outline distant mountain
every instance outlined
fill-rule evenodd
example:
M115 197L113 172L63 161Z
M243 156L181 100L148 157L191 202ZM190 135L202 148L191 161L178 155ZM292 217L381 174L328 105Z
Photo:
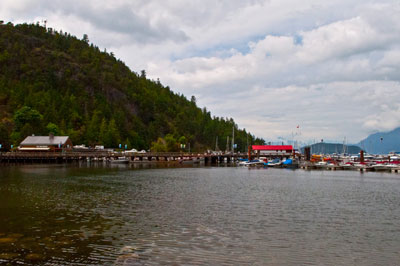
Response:
M386 154L393 151L400 152L400 127L388 132L380 132L372 134L358 144L361 148L365 149L368 153L375 154Z
M317 144L310 145L312 154L334 154L332 153L340 154L344 152L348 154L357 154L360 152L361 148L355 145L347 145L331 143L315 143ZM306 147L302 147L300 152L304 153L304 148Z

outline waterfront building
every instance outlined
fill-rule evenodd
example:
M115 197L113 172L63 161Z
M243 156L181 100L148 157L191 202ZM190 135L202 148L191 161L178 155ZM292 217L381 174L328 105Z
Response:
M48 136L29 136L23 140L18 148L18 150L23 151L60 151L63 149L70 149L73 147L72 142L68 136L58 136L50 135Z
M258 157L261 156L271 157L272 156L291 156L293 153L293 146L291 145L252 145L252 150L256 152Z

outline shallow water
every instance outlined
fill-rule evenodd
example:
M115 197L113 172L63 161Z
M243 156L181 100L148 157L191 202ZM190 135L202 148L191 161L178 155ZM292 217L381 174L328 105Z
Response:
M398 265L400 260L400 174L364 173L348 171L315 171L230 167L161 168L139 169L131 167L112 167L79 165L30 165L8 166L0 165L0 263L8 263L80 265L234 265Z

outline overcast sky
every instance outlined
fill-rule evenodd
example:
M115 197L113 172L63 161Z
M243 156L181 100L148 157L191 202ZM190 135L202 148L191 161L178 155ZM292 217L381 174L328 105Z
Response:
M387 131L400 126L400 0L335 0L331 1L295 0L158 0L86 0L38 0L34 1L18 0L1 0L0 5L0 19L12 23L34 22L46 19L48 27L68 32L80 38L86 33L94 44L113 53L136 72L145 69L149 78L160 79L161 83L189 97L194 94L200 107L206 107L213 115L234 118L240 128L245 128L252 133L269 141L275 141L281 138L307 141L334 140L341 142L346 137L348 142L357 142L371 133L380 130Z

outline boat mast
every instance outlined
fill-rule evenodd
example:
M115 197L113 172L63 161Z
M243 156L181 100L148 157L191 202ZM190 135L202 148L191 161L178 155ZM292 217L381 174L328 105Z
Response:
M344 137L343 146L343 151L342 149L343 155L346 154L346 137Z
M234 126L233 124L232 133L232 152L234 152Z

